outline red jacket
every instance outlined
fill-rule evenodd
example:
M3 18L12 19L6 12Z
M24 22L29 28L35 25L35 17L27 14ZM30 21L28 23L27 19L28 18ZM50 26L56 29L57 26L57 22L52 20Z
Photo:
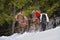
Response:
M40 15L41 15L39 11L36 11L36 17L40 17Z

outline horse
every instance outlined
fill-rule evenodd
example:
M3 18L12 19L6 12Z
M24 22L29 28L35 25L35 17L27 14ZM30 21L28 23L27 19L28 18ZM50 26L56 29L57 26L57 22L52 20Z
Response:
M28 20L26 16L22 16L22 20L21 18L19 25L21 33L25 33L23 32L27 31L28 21Z
M32 22L34 24L40 24L40 20L37 18L35 19L33 19Z
M38 26L40 26L40 18L39 20L36 16L36 11L34 9L31 14L32 14L31 25L32 23L31 29L36 30L38 30Z
M40 26L40 21L36 16L35 18L33 17L31 21L32 23L31 29L36 31L39 30Z

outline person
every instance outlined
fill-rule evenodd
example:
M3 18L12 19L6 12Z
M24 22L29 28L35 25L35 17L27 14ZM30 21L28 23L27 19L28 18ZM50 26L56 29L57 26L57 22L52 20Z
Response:
M43 31L45 31L46 27L46 26L49 22L49 20L48 16L44 11L42 14L41 12L40 20L42 27Z
M59 23L60 25L60 21L59 19Z
M34 31L35 31L37 26L36 25L36 21L38 18L36 16L36 11L37 10L33 9L31 15L32 13L32 26Z
M32 14L32 21L35 22L36 16L36 10L33 10L31 14Z
M54 14L53 19L53 23L52 21L53 25L53 28L57 27L56 26L56 16Z
M37 31L39 29L40 25L40 12L37 10L33 10L32 13L32 21L33 19L32 24L34 31Z
M41 15L40 11L36 10L36 16L40 21L40 15Z
M36 11L37 10L33 9L31 14L33 15L31 16L35 18L36 16Z

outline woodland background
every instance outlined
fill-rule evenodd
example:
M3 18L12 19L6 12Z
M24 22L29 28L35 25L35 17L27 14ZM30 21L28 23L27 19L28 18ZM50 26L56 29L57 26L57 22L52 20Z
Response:
M17 27L15 27L15 23L16 19L15 21L15 15L21 10L22 10L24 15L28 16L31 12L34 8L35 9L42 10L43 7L46 7L44 9L46 13L47 13L50 18L55 14L58 16L60 15L60 0L0 0L0 36L3 35L10 35L16 32L17 32Z

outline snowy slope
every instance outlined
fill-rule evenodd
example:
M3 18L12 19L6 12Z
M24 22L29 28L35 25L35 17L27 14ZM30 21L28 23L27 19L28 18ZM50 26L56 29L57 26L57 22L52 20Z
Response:
M44 31L40 32L35 32L29 33L25 32L24 34L20 34L16 33L10 36L4 36L0 37L0 40L60 40L60 27L57 27L57 28Z

